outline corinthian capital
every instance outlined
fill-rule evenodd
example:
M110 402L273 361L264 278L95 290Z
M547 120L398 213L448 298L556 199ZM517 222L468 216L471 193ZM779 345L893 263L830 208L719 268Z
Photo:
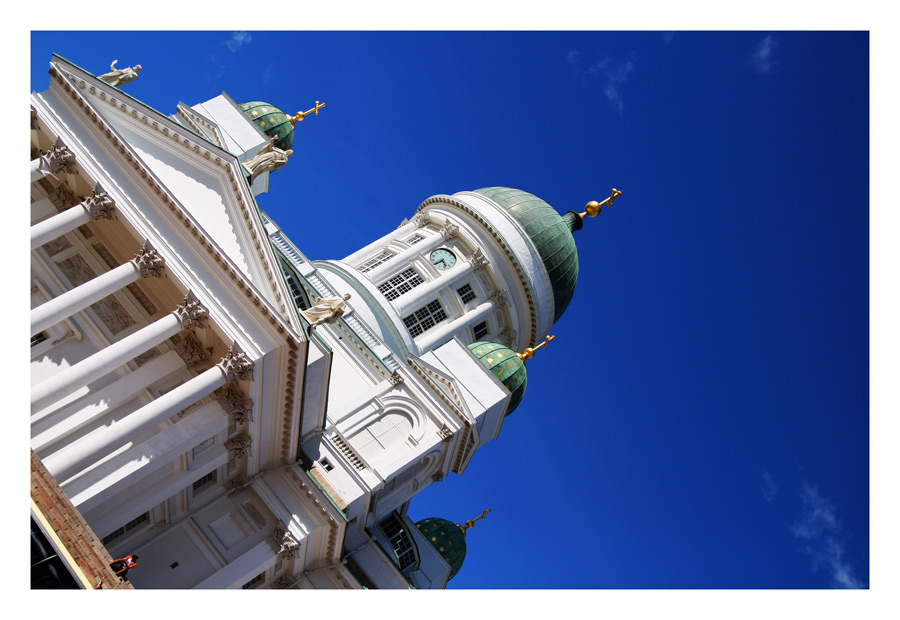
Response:
M254 364L241 350L235 342L230 348L228 352L218 364L225 374L227 381L239 381L237 380L249 381L253 381L253 371Z
M459 231L459 227L456 225L448 221L445 225L440 231L445 241L452 239L458 235Z
M300 545L300 543L288 529L279 525L275 525L272 541L274 542L276 550L283 560L289 560L295 558Z
M74 172L75 156L62 142L58 137L53 146L47 151L41 154L40 158L41 162L41 170L46 173L54 174L58 172L63 172L70 173Z
M473 266L473 269L477 270L485 267L489 265L490 263L489 259L485 256L481 248L477 246L474 251L471 255L467 257L467 261Z
M208 311L196 298L189 290L182 303L174 311L185 329L204 328L207 326Z
M163 274L162 270L165 263L164 259L161 257L148 241L145 241L141 249L132 261L139 271L142 278L153 277L161 277Z
M249 435L245 434L240 434L226 441L224 445L227 450L238 458L242 458L249 455L252 441Z
M252 413L253 401L245 397L241 390L234 384L229 383L217 393L219 402L227 414L237 423L244 423L253 419Z
M88 212L92 219L113 219L112 212L115 208L115 203L101 187L99 183L94 187L90 196L81 203Z

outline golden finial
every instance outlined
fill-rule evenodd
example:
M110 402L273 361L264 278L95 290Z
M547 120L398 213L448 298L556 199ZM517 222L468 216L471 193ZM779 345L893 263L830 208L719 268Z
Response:
M529 347L525 349L524 353L517 353L518 357L524 362L533 357L536 350L546 346L549 342L555 339L555 336L549 335L548 334L542 342L535 347Z
M325 107L325 102L321 103L316 100L314 108L309 109L305 112L297 112L294 116L289 118L293 126L298 121L302 121L309 113L314 113L314 115L318 115L319 109Z
M586 206L586 211L579 214L582 219L586 216L595 217L601 212L602 206L606 205L611 206L613 199L621 195L621 191L614 188L611 191L611 195L603 201L599 202L595 201L590 201Z
M459 526L464 535L466 534L466 530L470 529L474 526L474 522L480 519L483 519L487 513L491 512L491 509L485 509L482 514L474 519L466 521L464 526Z

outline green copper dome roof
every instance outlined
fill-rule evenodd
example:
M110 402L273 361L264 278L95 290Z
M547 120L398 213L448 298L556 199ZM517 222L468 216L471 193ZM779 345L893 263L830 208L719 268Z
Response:
M443 518L432 517L417 522L416 526L419 530L450 565L451 569L448 580L453 578L461 568L466 552L466 541L461 527Z
M490 342L476 342L467 346L469 349L493 375L505 385L512 395L507 408L506 415L510 414L521 402L526 386L527 381L525 365L516 352L501 344Z
M266 102L260 101L251 101L239 105L241 109L267 136L273 139L274 146L283 150L291 149L293 141L293 127L289 116L276 107Z
M577 249L570 228L570 224L546 202L534 195L521 190L504 187L488 187L473 191L494 201L510 214L524 230L534 244L550 277L554 298L554 323L559 320L573 297L578 275L578 260Z

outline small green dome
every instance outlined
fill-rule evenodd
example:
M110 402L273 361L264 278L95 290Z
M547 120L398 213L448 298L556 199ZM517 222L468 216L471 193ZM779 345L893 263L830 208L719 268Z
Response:
M559 320L573 297L578 275L578 255L570 224L546 202L530 193L516 189L504 187L488 187L473 191L494 201L510 214L524 230L534 244L549 275L554 297L554 323Z
M445 519L433 517L419 521L415 525L419 530L450 565L451 569L448 580L453 578L461 568L466 552L466 543L464 534L461 527Z
M239 105L241 109L267 136L273 139L274 146L283 150L291 149L293 141L293 127L289 116L276 107L266 102L260 101L251 101Z
M481 341L468 345L469 349L494 376L503 383L506 388L511 392L511 397L507 408L506 415L512 413L521 401L525 390L527 381L525 365L516 352L501 344Z

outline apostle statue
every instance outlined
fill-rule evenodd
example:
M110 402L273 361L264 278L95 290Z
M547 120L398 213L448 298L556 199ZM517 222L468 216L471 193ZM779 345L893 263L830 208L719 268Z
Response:
M97 77L101 80L115 87L119 87L135 80L139 77L138 74L142 68L140 64L134 67L130 67L123 69L116 69L115 65L119 60L114 60L110 67L110 72Z
M279 169L284 166L293 151L289 149L285 151L274 146L271 138L269 144L263 148L252 158L243 162L243 165L251 175L251 182L258 176L266 171L271 171Z
M331 297L325 298L317 297L314 306L306 310L300 310L301 314L310 322L312 328L325 323L332 323L345 313L346 307L345 302L352 296L348 293L340 297Z

